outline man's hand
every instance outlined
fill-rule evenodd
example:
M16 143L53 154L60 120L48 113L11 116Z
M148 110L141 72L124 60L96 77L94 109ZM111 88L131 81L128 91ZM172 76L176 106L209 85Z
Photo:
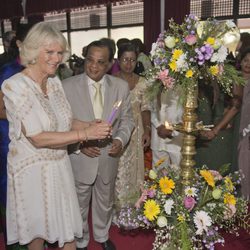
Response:
M82 153L92 158L98 157L100 154L100 149L97 147L83 147L81 150Z
M109 155L114 156L116 156L121 152L122 148L122 144L120 140L116 139L114 139L112 143L111 147L109 151Z
M167 128L163 125L159 125L161 126L157 127L157 133L160 138L164 139L168 138L171 139L173 137L172 134L173 131L168 129L165 129Z

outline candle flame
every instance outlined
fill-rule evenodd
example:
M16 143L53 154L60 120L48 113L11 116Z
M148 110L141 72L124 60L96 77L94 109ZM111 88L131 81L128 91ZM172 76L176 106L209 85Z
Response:
M167 121L165 121L165 128L171 130L173 129L172 125Z
M122 100L115 102L113 107L116 109L118 109L120 106L122 102Z

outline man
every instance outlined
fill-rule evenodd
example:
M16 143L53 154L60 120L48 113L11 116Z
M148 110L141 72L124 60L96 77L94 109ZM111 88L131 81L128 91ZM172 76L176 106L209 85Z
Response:
M125 81L106 74L113 62L113 51L104 41L93 41L87 48L84 73L64 80L63 84L66 95L72 107L73 115L75 119L92 121L96 119L108 120L112 112L114 103L121 100L122 102L112 122L112 135L113 139L109 138L105 140L101 141L88 142L82 145L81 154L71 154L71 159L80 206L83 220L83 238L77 241L77 248L87 250L87 246L89 241L88 214L91 200L93 234L95 241L99 242L104 250L116 250L115 246L109 239L108 233L111 223L113 201L115 180L117 173L119 154L129 140L131 132L134 126L133 121L130 104L130 95L128 85ZM96 85L96 83L100 84L100 91Z
M3 42L4 49L4 53L0 54L0 67L4 65L6 63L13 59L13 57L11 49L10 50L11 45L11 41L15 38L16 34L16 32L14 31L8 31L4 33L2 38Z
M160 99L160 110L159 111L157 100L155 101L153 110L151 112L152 135L151 139L152 159L153 166L161 159L165 159L165 163L172 164L178 166L180 162L181 158L182 137L183 137L181 133L166 128L165 123L166 121L171 124L177 124L182 122L182 118L183 110L181 103L179 103L179 95L178 90L169 90L161 93Z

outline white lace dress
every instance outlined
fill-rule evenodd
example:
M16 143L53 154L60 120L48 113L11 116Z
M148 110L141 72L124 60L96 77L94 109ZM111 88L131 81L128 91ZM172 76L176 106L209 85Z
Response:
M57 77L48 79L48 98L45 97L36 83L22 73L18 73L4 82L2 89L9 123L9 134L11 141L9 146L8 163L7 218L7 232L8 244L12 244L18 242L21 244L27 244L35 238L40 237L51 243L58 241L60 248L67 242L74 240L74 237L81 237L82 233L82 223L79 206L75 189L72 171L66 148L59 149L39 148L35 148L22 133L21 126L24 127L27 136L35 135L43 131L66 131L70 130L72 117L71 110L63 91L60 80Z

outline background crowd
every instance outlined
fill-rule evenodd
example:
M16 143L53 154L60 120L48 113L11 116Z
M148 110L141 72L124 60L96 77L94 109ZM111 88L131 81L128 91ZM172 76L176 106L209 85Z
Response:
M109 229L112 222L116 224L116 217L121 207L137 200L140 195L140 189L145 177L145 152L152 152L152 165L163 159L168 163L178 167L181 159L182 134L166 128L165 121L175 124L182 122L183 109L179 102L180 89L162 92L155 100L149 101L146 94L147 82L143 73L153 66L141 40L122 38L116 42L107 37L83 46L82 55L69 57L69 49L66 41L62 34L50 25L43 22L31 27L27 25L20 25L15 32L7 32L3 38L5 51L0 57L0 109L1 227L4 232L7 249L18 249L25 248L37 250L43 249L44 240L51 243L58 241L59 246L65 249L87 249L90 238L88 220L90 210L92 217L93 237L105 250L112 250L117 248L109 239ZM198 168L205 164L211 169L220 170L221 166L228 165L227 172L241 170L244 176L241 183L242 195L248 200L250 193L250 112L250 33L242 33L237 49L237 56L231 58L231 62L242 74L246 82L245 87L234 84L232 97L225 94L215 82L211 85L201 82L199 91L198 120L207 125L214 124L212 130L200 132L196 142L197 152L195 159ZM115 110L113 105L120 101L119 109ZM35 42L38 37L39 43Z

